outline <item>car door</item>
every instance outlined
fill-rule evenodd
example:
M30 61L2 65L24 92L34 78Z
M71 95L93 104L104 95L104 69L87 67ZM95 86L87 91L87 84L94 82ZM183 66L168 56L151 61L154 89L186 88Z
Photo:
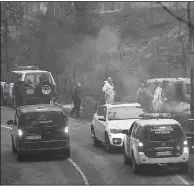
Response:
M130 144L131 142L130 147L130 151L131 153L133 149L134 150L134 154L136 154L137 146L139 141L136 134L137 134L138 127L139 127L138 123L135 123L135 124L132 131L131 139Z
M130 156L130 150L131 140L131 136L133 128L135 124L135 122L134 122L129 129L127 136L127 146L125 147L127 147L126 151L129 156Z
M94 119L93 123L95 131L95 134L98 139L100 139L100 131L99 127L100 123L99 124L98 115L99 117L102 113L102 107L99 107L97 111L94 115L94 116L93 120Z
M102 111L101 109L102 114L101 112L102 115L100 116L103 116L105 120L103 121L104 120L99 120L99 131L100 137L104 143L105 139L105 133L107 125L107 120L106 122L107 118L107 107L106 106L102 106Z
M128 153L131 157L132 147L133 149L133 144L136 143L135 138L135 134L137 130L138 124L135 122L134 122L129 131L129 134L130 136L128 140Z

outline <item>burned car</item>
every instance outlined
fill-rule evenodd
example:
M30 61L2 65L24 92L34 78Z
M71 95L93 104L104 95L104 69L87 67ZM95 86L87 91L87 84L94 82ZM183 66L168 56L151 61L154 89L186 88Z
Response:
M9 125L13 125L11 133L12 146L12 150L13 154L17 154L17 160L19 161L27 154L31 154L50 151L62 154L64 157L69 158L70 156L70 147L68 125L68 119L65 114L62 108L57 105L41 104L43 105L32 105L17 107L14 120L10 120L6 123Z
M140 104L146 108L149 112L154 112L175 113L180 113L185 110L189 108L190 96L191 92L190 85L190 79L188 78L156 78L152 79L148 79L145 84L146 84L146 91L138 95L138 99L144 99L141 97L146 97L146 92L150 99L146 99L149 101L144 101L144 105ZM162 87L163 92L162 93L162 99L160 108L156 111L153 104L154 98L154 94L158 86Z

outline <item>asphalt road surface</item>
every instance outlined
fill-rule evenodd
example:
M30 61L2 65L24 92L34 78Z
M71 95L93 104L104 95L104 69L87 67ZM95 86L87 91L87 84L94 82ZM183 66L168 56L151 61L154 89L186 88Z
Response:
M160 185L169 184L194 184L194 182L190 179L188 175L183 175L177 174L177 169L170 169L166 167L159 166L152 168L145 168L140 175L134 175L130 166L124 166L121 152L116 152L112 154L107 154L103 148L101 147L96 148L92 146L90 138L90 128L89 124L84 124L74 120L69 120L70 135L71 141L71 158L65 160L47 155L42 156L28 157L26 161L17 163L16 156L11 153L11 145L10 130L6 124L7 120L14 118L14 111L10 108L2 107L1 110L1 180L2 184L64 184L71 185L82 184L80 185L89 184L96 184L100 185L105 184L145 184L149 185L154 184L162 184Z

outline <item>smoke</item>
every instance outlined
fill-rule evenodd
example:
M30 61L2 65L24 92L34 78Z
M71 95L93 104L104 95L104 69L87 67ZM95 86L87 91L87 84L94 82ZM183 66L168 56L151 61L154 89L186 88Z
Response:
M182 115L190 115L190 104L186 103L188 102L183 102L171 101L170 103L166 103L164 106L164 110L171 113L174 113L181 116Z
M82 81L85 88L92 92L99 94L102 88L105 79L110 75L115 83L116 93L119 100L122 100L123 98L130 97L130 99L136 99L136 92L139 86L140 81L138 75L130 68L131 62L124 59L121 61L118 47L120 46L121 40L120 32L114 27L106 26L101 29L96 37L84 36L81 41L77 42L64 52L63 59L65 67L64 71L67 73L76 74L76 81ZM137 68L141 71L145 70L141 69Z

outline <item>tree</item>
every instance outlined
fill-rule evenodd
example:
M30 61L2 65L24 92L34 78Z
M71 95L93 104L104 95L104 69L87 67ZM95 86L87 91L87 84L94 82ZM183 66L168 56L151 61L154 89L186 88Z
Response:
M9 26L15 26L19 24L21 19L22 19L23 15L23 7L22 2L19 2L13 1L11 2L1 2L1 28L2 40L5 52L6 72L7 71L8 73L9 69L9 65L8 48L8 40Z

